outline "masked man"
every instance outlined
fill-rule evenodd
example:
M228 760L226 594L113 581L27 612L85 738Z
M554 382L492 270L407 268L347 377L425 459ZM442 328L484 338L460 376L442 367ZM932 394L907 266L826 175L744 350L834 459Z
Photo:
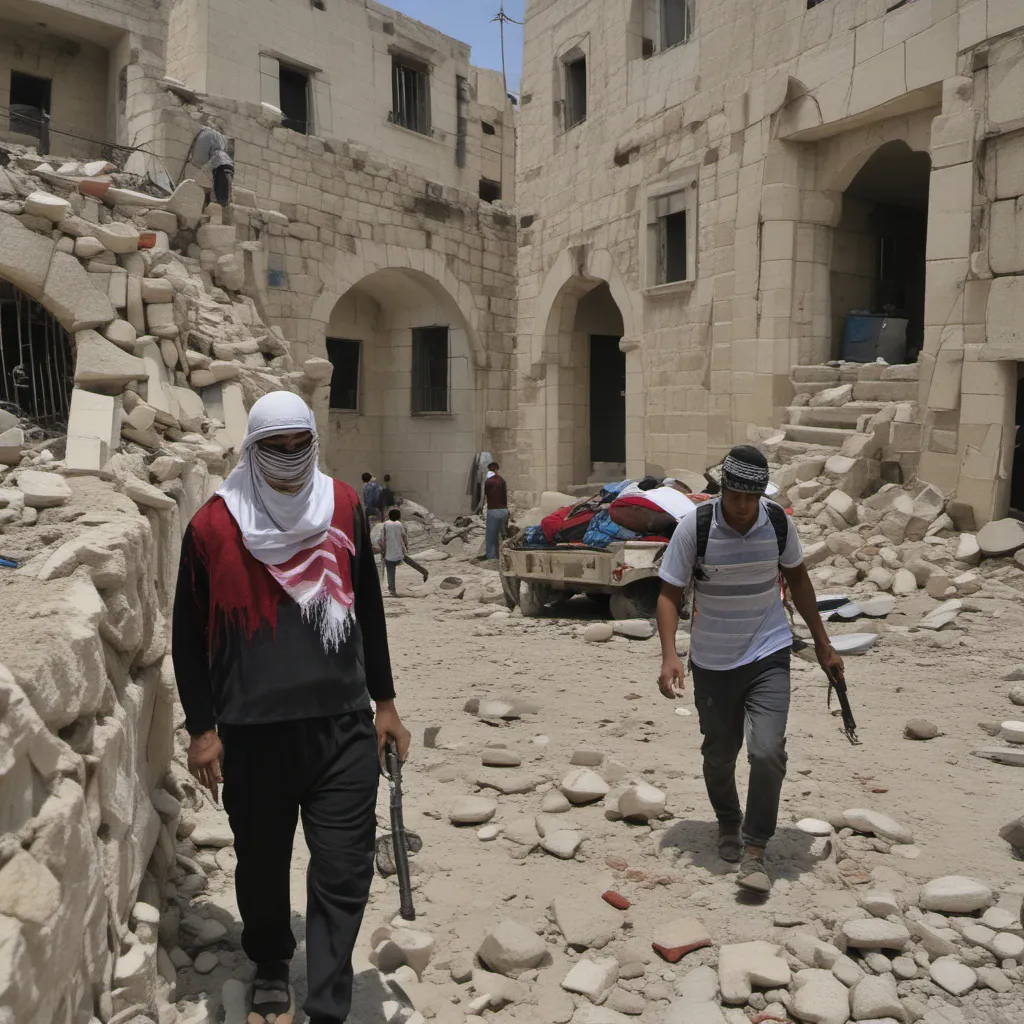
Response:
M312 1024L343 1024L349 1014L353 981L351 956L371 885L379 750L392 737L404 759L410 739L396 712L382 597L366 520L354 490L318 470L318 441L313 413L297 395L275 391L253 404L238 463L216 495L198 511L184 535L173 621L173 660L190 742L188 761L191 772L216 800L220 782L237 853L236 895L243 926L242 947L256 966L250 992L250 1022L294 1019L288 968L296 943L290 927L289 878L293 838L300 813L310 858L307 882L306 931L308 997L304 1007Z

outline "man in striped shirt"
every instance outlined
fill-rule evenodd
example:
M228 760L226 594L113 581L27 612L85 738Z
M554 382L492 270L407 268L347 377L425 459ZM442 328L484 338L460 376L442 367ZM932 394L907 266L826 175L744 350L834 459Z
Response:
M686 585L693 579L694 601L689 658L701 731L705 784L719 824L719 853L725 861L739 862L737 884L764 895L771 889L764 863L765 849L776 828L781 788L786 768L786 727L790 696L790 658L792 638L779 587L780 566L794 604L812 634L819 663L830 679L842 676L843 661L832 648L819 615L796 529L781 509L764 499L769 474L766 459L755 447L744 445L733 448L723 463L721 500L714 502L702 531L698 514L682 519L662 560L657 618L662 650L662 667L657 684L664 696L672 700L685 693L685 671L675 647L680 603ZM745 737L750 768L746 813L742 814L735 781L735 763Z

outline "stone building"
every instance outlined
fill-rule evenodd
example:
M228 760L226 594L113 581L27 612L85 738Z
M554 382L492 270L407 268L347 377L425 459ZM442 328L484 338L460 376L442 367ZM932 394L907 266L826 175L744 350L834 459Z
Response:
M981 522L1024 506L1024 467L1014 464L1019 365L1024 358L1024 134L1024 6L1017 0L530 0L527 5L517 201L520 220L517 363L518 447L524 490L563 489L622 465L633 475L649 467L702 469L756 428L790 422L791 367L840 357L848 313L886 313L904 329L888 362L916 362L912 369L863 373L853 395L869 405L899 397L918 401L911 421L900 423L902 468L970 504Z
M285 332L297 365L316 357L333 361L314 400L324 429L327 466L353 483L364 470L390 474L400 491L447 516L467 509L466 485L474 452L511 448L515 224L507 209L514 200L514 109L498 73L473 68L468 46L370 1L334 0L328 5L283 5L272 0L185 0L155 5L135 0L2 1L0 9L0 92L2 138L85 159L104 156L165 186L205 172L189 163L190 146L202 125L217 125L232 142L235 161L235 204L196 249L210 271L236 240L249 244L248 288L262 315Z

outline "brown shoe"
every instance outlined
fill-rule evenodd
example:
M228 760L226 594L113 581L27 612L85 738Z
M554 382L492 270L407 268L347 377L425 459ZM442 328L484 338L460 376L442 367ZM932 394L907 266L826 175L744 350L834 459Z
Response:
M719 825L718 851L721 859L729 863L739 863L743 852L743 843L739 827Z
M743 858L736 876L736 884L741 887L751 892L762 895L768 895L771 890L771 882L766 871L763 857L755 857L747 855Z

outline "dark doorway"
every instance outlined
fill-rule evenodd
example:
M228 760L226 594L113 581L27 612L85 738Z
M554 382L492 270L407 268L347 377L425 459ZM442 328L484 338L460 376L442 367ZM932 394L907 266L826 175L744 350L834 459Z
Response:
M51 80L12 70L10 77L10 104L9 127L11 132L33 137L40 141L40 152L48 152L48 130L51 102Z
M589 373L590 425L590 462L595 463L624 463L626 459L626 404L625 400L626 380L626 357L619 347L620 337L603 335L591 335L589 339L590 351Z
M1024 381L1019 367L1017 389L1015 422L1016 426L1015 445L1011 479L1010 508L1018 514L1018 518L1024 517Z
M283 114L282 125L301 134L312 134L312 127L310 115L310 78L308 73L300 69L281 64L279 70L280 98L280 107Z

